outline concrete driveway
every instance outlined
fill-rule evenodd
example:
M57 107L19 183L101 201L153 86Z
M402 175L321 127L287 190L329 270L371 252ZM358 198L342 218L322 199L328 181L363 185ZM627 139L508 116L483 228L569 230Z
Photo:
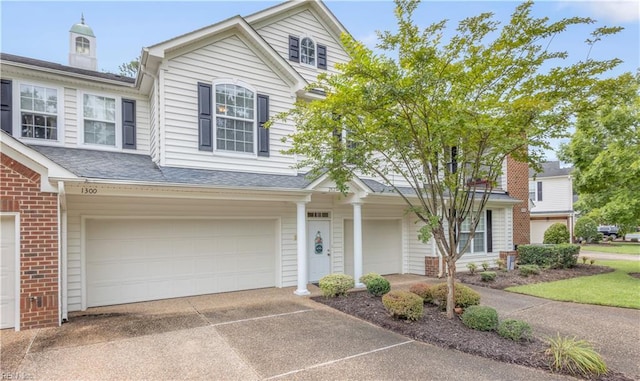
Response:
M2 379L45 379L60 380L83 379L101 380L116 379L179 379L254 380L265 379L370 380L374 379L395 380L427 379L432 380L553 380L568 379L541 371L494 361L417 342L328 308L307 298L295 297L291 289L269 289L192 297L93 309L71 316L70 322L61 327L20 332L2 330ZM420 277L407 277L411 282Z

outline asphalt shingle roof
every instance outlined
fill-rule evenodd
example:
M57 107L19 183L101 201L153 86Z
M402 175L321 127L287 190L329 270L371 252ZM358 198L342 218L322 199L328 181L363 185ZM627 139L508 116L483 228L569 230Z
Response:
M529 177L532 178L535 176L537 178L549 177L562 176L569 175L573 169L572 167L562 168L560 166L560 161L549 161L542 164L542 172L537 174L533 169L529 168Z

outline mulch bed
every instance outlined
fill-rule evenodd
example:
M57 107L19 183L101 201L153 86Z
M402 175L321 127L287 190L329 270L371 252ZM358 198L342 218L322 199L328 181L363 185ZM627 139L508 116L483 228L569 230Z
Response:
M450 320L437 306L426 304L423 319L412 322L395 319L384 308L380 297L376 297L364 291L350 293L344 297L333 298L315 297L314 300L338 310L418 341L429 343L440 347L452 349L504 362L542 369L549 371L549 359L544 353L547 344L535 337L532 341L519 343L501 337L495 332L480 331L467 328L457 316ZM572 270L547 270L539 275L524 277L517 275L517 271L504 273L488 286L496 288L505 288L513 285L534 283L609 272L607 267L585 265L579 265ZM592 379L606 381L627 381L631 379L618 372L611 371L606 375ZM466 283L487 286L487 282L482 282L477 274L466 278L464 274L458 274L459 278Z

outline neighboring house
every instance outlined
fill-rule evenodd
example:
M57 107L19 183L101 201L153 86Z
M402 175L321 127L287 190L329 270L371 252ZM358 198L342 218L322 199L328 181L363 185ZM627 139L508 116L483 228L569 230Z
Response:
M294 132L294 124L278 121L268 130L262 127L269 118L292 107L296 100L313 100L323 95L305 88L321 72L335 73L335 65L348 59L338 40L345 29L321 1L287 2L246 17L237 16L143 49L136 79L96 71L96 36L84 21L71 27L69 66L6 54L1 55L1 152L2 280L2 327L29 328L59 325L70 313L91 307L256 288L296 286L295 294L308 295L307 284L333 272L359 275L368 272L437 275L439 257L433 244L423 245L418 239L416 218L406 213L403 200L373 178L355 178L344 197L327 177L309 178L295 168L296 157L282 154L282 138ZM529 240L528 210L526 206L526 165L509 160L501 188L493 194L465 261L493 261L499 254Z
M574 213L573 206L574 198L571 173L572 168L560 168L560 161L550 161L542 164L542 172L536 174L531 168L529 171L529 198L532 204L530 220L531 239L531 243L542 243L546 229L554 223L562 223L567 225L571 237L573 237L574 217Z

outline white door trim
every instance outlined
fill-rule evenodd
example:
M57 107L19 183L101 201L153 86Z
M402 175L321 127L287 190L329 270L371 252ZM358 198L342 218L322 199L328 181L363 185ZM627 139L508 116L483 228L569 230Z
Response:
M14 224L15 230L14 236L15 248L14 247L15 263L14 267L15 275L14 273L15 279L14 289L15 297L15 307L14 325L15 323L14 331L20 331L20 261L20 249L21 245L20 238L20 212L0 212L0 216L12 216L14 220Z
M329 236L330 242L329 249L331 254L335 251L333 250L334 240L333 221L330 212L329 217L306 217L305 230L308 233L309 225L309 221L324 221L328 222L329 226ZM310 252L306 251L307 263L307 281L310 281L311 265L309 255L310 257ZM329 274L334 274L334 255L330 255L329 258ZM307 242L305 242L305 249L307 246ZM306 239L308 240L311 238L307 236ZM306 212L312 212L311 210Z

